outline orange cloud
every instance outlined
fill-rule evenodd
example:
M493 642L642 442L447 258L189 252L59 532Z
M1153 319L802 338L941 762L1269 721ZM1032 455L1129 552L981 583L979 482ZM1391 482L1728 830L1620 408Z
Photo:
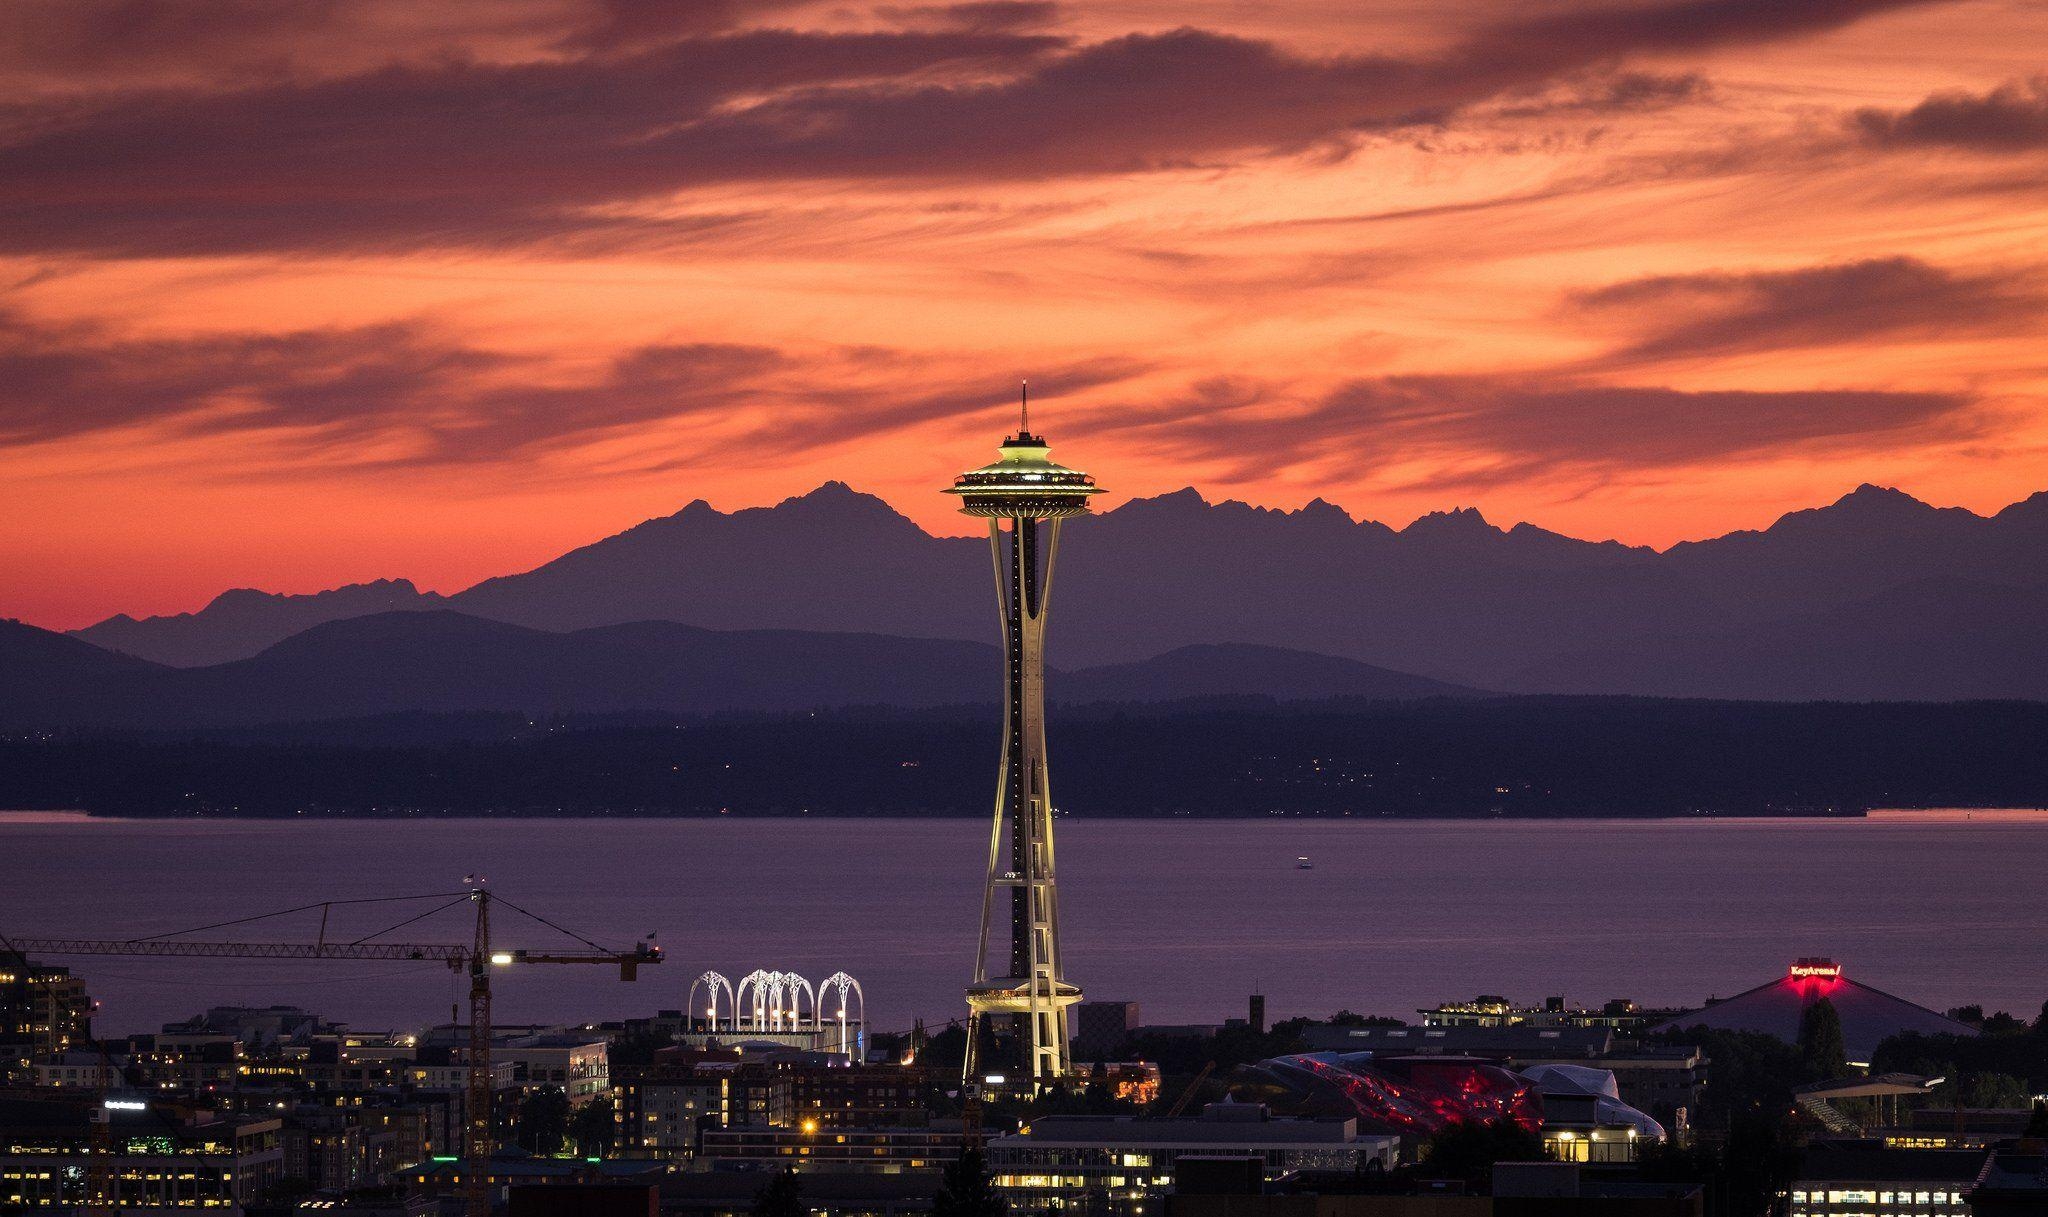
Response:
M1286 507L1319 496L1381 519L1475 501L1493 518L1654 545L1755 524L1871 480L1986 509L2040 490L2048 430L2039 360L2043 45L2048 13L2018 0L1580 0L1462 5L1133 3L550 0L333 0L283 7L179 0L28 0L0 37L0 284L0 513L0 611L50 624L193 607L230 583L296 591L387 575L450 591L704 496L727 508L775 500L835 477L887 496L928 528L959 529L934 487L982 455L1021 376L1045 391L1044 427L1118 496L1180 487Z

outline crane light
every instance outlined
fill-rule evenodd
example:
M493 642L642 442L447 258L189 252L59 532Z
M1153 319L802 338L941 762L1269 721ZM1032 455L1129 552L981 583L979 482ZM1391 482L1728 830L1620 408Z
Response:
M508 952L495 952L490 957L490 963L497 966L503 966L510 965L514 958L512 954Z

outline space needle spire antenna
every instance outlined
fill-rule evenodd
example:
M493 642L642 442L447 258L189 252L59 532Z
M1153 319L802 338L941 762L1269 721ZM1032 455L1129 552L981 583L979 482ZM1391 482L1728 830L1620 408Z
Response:
M1020 433L1029 435L1028 412L1028 379L1020 380Z

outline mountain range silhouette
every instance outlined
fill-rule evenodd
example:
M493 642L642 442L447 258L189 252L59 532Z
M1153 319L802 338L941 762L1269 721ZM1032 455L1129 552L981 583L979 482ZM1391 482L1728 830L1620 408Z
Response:
M1056 580L1050 654L1080 696L1091 679L1112 696L1148 687L1164 697L1239 691L1280 695L1423 695L1468 689L1794 700L2048 698L2048 491L1987 517L1867 484L1824 507L1790 513L1770 526L1661 550L1579 540L1524 524L1499 529L1471 509L1429 514L1396 531L1319 499L1293 512L1208 500L1189 488L1069 523ZM443 597L398 578L302 596L230 590L196 613L139 619L121 615L72 633L76 639L156 666L217 672L199 679L97 666L80 687L109 688L125 680L199 690L247 662L283 663L278 644L354 648L335 664L408 664L420 697L462 685L453 669L429 680L422 656L478 647L468 679L537 680L542 669L618 689L724 647L720 680L741 682L773 654L803 656L820 699L928 704L936 693L893 667L915 661L959 700L992 699L995 622L986 539L934 537L878 498L833 482L770 507L721 512L700 501L520 572ZM1252 648L1285 650L1287 679L1260 681L1275 659ZM373 637L317 629L356 618ZM718 703L695 693L669 695L663 706ZM753 632L715 645L701 631ZM489 635L487 623L524 628L526 635ZM408 626L398 618L425 612L439 624ZM806 704L762 691L762 705ZM700 631L663 634L651 622ZM866 637L817 642L822 632Z

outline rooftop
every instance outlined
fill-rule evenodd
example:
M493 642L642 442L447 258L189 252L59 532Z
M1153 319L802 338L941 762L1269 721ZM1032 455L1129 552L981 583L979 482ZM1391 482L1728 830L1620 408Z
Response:
M1276 1117L1262 1104L1223 1102L1208 1104L1200 1115L1180 1117L1065 1115L1039 1117L1014 1136L998 1138L998 1142L1036 1142L1133 1145L1140 1144L1216 1144L1220 1145L1320 1143L1341 1144L1357 1139L1355 1118L1330 1116Z
M1868 1062L1881 1041L1898 1034L1977 1036L1978 1030L1941 1014L1848 978L1838 962L1812 957L1797 960L1783 976L1698 1011L1672 1018L1651 1030L1671 1030L1702 1026L1712 1029L1759 1032L1796 1044L1803 1010L1822 999L1830 1001L1840 1018L1847 1054L1852 1062Z
M1801 1182L1967 1182L1976 1179L1986 1160L1985 1150L1937 1150L1888 1148L1879 1140L1862 1139L1839 1141L1815 1141L1806 1148L1797 1177Z

